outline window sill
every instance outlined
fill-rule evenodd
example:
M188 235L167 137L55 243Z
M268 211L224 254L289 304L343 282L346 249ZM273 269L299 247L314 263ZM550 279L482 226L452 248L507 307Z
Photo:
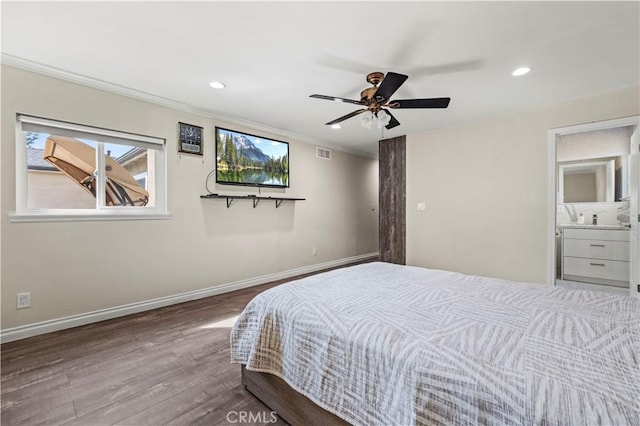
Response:
M122 212L124 211L112 212L93 211L89 212L84 211L80 212L38 212L14 213L9 215L10 222L65 222L88 221L109 221L132 220L164 220L172 218L170 213L150 212Z

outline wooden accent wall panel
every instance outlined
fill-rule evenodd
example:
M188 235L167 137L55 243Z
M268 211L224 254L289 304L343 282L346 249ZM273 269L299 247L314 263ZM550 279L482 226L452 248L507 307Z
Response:
M406 264L406 135L379 141L379 249L381 261L399 264Z

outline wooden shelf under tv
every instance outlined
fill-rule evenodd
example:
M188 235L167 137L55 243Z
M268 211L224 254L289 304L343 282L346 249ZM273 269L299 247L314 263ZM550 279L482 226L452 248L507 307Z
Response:
M226 199L227 207L228 209L234 200L239 199L245 199L252 200L254 209L259 204L261 200L268 200L275 201L275 205L277 209L281 205L283 201L302 201L306 199L304 198L278 197L264 196L242 195L234 195L212 194L208 194L204 195L201 195L200 198L207 199Z

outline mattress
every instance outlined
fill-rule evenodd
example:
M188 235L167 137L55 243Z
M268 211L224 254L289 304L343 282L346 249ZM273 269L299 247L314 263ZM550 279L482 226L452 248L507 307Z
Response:
M283 379L294 389L323 408L356 425L477 424L640 425L640 299L588 291L572 290L378 262L335 270L278 286L257 295L238 318L231 331L231 361L245 365L248 370L271 373Z

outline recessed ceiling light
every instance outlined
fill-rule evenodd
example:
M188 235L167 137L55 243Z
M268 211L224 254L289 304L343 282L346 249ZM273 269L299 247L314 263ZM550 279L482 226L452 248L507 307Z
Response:
M521 76L526 74L530 72L532 68L528 67L520 67L516 69L512 72L513 77L514 76Z
M331 125L331 128L334 129L340 129L341 127L341 125L339 124L335 124Z
M222 89L226 87L224 83L215 81L214 81L209 84L212 88L218 89Z

